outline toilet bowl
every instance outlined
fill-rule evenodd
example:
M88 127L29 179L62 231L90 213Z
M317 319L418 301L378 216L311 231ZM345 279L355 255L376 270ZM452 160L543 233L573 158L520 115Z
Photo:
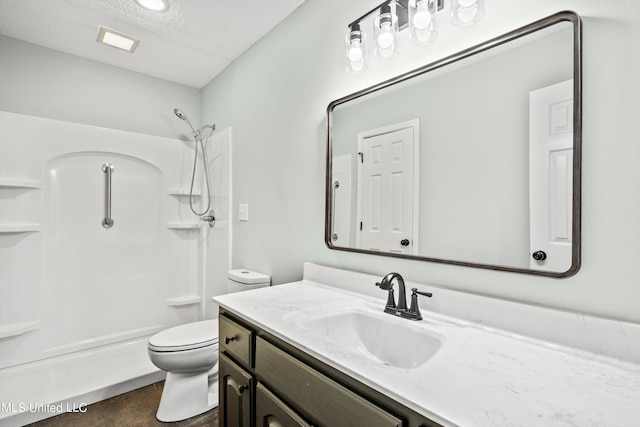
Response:
M167 375L156 417L161 422L173 422L183 420L203 413L218 406L218 320L213 319L186 324L171 328L155 334L149 339L148 352L151 362L160 369L166 371Z

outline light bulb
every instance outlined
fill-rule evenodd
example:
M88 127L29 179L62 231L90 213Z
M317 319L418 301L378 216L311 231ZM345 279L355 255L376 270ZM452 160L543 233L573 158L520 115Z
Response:
M415 14L412 22L414 27L419 30L423 30L427 28L432 23L432 18L427 1L420 1L417 5Z
M358 62L362 60L364 55L361 45L361 44L359 40L353 40L347 54L350 62Z
M385 22L380 25L380 32L377 38L377 42L380 49L392 49L394 44L394 37L392 31L390 22Z

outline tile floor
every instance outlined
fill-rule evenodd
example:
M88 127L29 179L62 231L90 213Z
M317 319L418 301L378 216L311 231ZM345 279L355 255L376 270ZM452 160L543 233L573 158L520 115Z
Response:
M182 421L174 423L163 423L156 420L155 415L160 399L164 382L159 382L88 406L85 413L68 413L60 415L29 425L29 427L143 427L161 426L182 427L218 427L218 408L198 416Z

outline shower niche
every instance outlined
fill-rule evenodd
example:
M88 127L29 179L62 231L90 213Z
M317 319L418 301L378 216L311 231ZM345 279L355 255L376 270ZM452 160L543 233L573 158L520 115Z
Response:
M166 227L173 230L178 230L187 231L201 228L200 227L199 219L189 209L190 197L194 197L194 203L199 204L202 198L201 190L196 190L191 196L189 189L184 190L180 189L170 189L167 193L169 200L166 201L170 212L174 213L171 217L167 219Z
M33 181L19 180L0 180L0 211L2 215L0 222L0 233L9 233L34 232L40 230L40 187L39 183Z
M21 342L25 339L25 335L40 328L40 323L33 302L38 301L38 295L34 290L39 280L38 273L41 265L40 249L41 243L41 187L39 182L27 176L17 175L21 178L0 178L0 287L5 286L15 287L13 300L4 297L0 298L0 344L5 341Z

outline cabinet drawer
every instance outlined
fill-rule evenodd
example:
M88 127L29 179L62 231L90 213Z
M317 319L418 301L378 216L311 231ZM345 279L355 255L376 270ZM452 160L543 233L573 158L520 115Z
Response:
M272 393L262 384L258 383L256 387L256 426L273 427L312 427L276 396Z
M230 355L239 363L247 368L253 368L253 346L254 332L240 325L227 317L221 315L219 318L219 346L221 350Z
M293 407L294 407L312 422L320 426L333 427L351 427L356 426L379 427L399 427L403 426L403 421L344 387L259 337L256 338L256 376Z

